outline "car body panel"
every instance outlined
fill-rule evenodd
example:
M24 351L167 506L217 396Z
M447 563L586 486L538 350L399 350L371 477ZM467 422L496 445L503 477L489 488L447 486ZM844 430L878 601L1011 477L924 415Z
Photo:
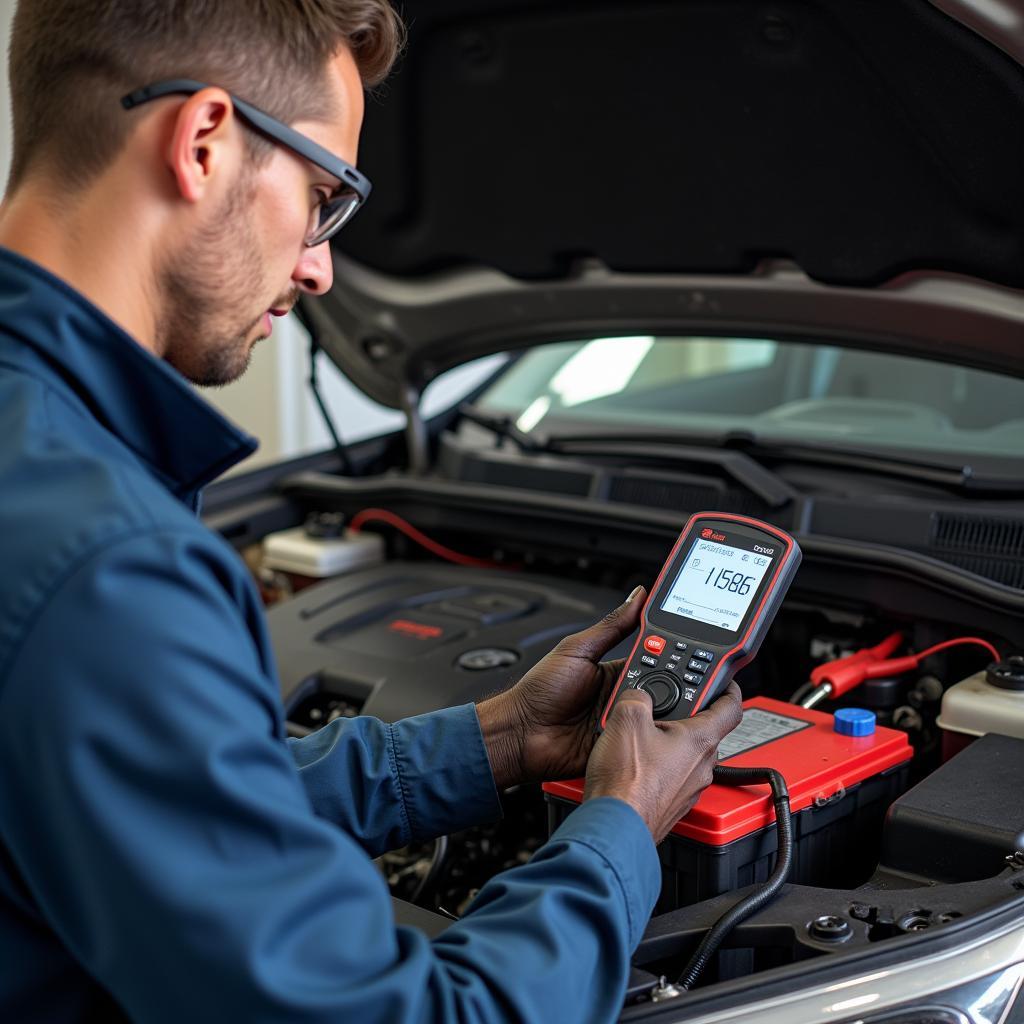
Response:
M719 334L839 343L1024 376L1024 292L950 276L907 275L882 287L867 289L830 286L812 280L791 264L766 264L752 275L626 275L589 262L570 279L540 283L520 282L497 271L483 269L451 271L422 280L396 281L340 256L335 259L338 282L330 295L306 308L322 347L359 388L381 404L407 409L410 387L416 394L440 372L471 359L551 341L622 334Z
M406 409L437 372L476 356L547 340L638 330L829 332L849 342L1019 374L1024 278L1024 134L1024 84L1021 0L879 0L850 5L839 0L789 0L768 6L751 0L578 6L568 12L529 0L412 0L403 8L411 29L407 55L387 87L368 105L360 162L377 185L373 200L336 241L336 281L331 295L311 305L327 352L356 384L382 404Z

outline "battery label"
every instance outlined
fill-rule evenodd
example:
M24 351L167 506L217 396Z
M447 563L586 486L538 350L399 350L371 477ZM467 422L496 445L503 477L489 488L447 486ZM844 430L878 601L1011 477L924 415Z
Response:
M755 708L746 709L739 726L723 740L718 749L718 761L722 762L736 755L771 742L781 737L811 727L811 722Z

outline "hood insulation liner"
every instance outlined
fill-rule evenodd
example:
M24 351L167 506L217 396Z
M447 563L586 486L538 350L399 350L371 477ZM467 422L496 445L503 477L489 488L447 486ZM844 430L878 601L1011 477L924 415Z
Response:
M1009 56L923 0L787 0L769 3L744 0L557 4L516 0L406 0L402 9L411 29L407 54L393 79L369 102L360 165L375 183L373 198L339 240L342 251L372 269L408 278L455 266L486 265L521 279L564 278L580 258L595 257L617 272L747 273L765 257L793 259L811 278L835 284L872 285L917 268L955 272L1018 288L1024 287L1024 71Z

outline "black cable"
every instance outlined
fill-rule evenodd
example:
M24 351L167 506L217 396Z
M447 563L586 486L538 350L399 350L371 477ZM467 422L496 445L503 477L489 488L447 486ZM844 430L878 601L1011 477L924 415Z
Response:
M793 693L789 699L789 703L798 704L810 694L810 692L816 688L816 684L810 681L808 681L803 684Z
M409 898L409 902L417 903L424 894L428 892L440 873L448 852L448 836L439 836L435 841L434 851L427 871Z
M332 439L344 473L352 476L353 468L348 452L339 435L319 388L317 364L317 354L322 351L316 326L304 303L301 299L293 306L293 313L309 335L310 340L309 355L309 371L308 384L327 430Z
M764 886L748 896L721 916L704 937L676 985L683 989L691 988L727 936L736 926L769 903L784 884L792 863L792 828L788 789L781 773L771 768L748 768L719 766L714 769L714 782L730 785L767 782L772 788L778 838L778 850L774 869Z
M352 465L345 447L341 440L319 389L316 357L320 349L318 342L311 336L309 357L310 361L310 371L308 381L309 386L342 464L342 471L347 475L352 475Z

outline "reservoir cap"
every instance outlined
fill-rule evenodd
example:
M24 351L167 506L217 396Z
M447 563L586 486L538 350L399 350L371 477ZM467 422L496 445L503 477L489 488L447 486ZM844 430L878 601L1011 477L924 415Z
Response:
M1012 691L1024 691L1024 656L1014 654L1002 662L989 665L986 675L987 682L1001 689Z
M876 716L872 711L858 708L844 708L836 711L834 715L834 729L836 733L848 736L869 736L875 732L876 722Z

